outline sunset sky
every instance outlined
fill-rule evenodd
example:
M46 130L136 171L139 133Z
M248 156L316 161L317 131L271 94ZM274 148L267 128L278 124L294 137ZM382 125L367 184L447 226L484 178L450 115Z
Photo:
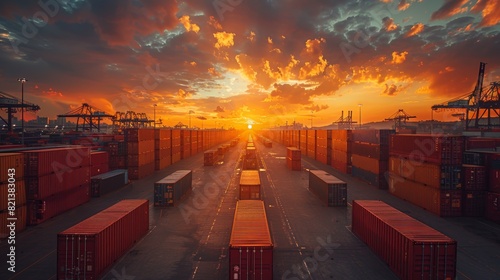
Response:
M156 114L166 125L187 124L190 110L193 126L202 127L201 117L207 118L203 127L242 127L251 122L256 129L299 122L309 126L312 116L314 126L327 125L338 119L342 111L352 110L356 122L361 103L362 122L379 121L402 109L421 120L431 119L431 106L471 92L475 86L480 61L486 62L485 85L500 80L500 0L465 1L461 0L374 0L370 1L284 0L202 0L184 1L162 0L50 0L37 1L26 0L1 0L0 6L0 90L20 97L21 87L17 79L23 77L28 79L25 89L25 99L43 107L36 115L54 118L86 102L111 114L120 111L146 112L153 118L153 104L157 103ZM434 113L436 119L448 119L453 112Z

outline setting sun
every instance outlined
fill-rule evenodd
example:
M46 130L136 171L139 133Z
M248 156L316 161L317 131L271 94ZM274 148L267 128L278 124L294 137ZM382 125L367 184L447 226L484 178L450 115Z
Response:
M250 124L248 124L248 129L252 129L252 125Z

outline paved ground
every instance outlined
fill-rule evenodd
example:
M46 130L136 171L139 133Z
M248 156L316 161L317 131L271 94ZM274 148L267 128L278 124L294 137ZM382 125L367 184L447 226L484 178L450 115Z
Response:
M147 178L134 182L123 189L92 200L88 203L17 235L16 246L16 273L8 272L5 261L1 264L0 279L56 279L56 234L122 199L131 198L150 198L150 232L109 270L102 279L138 279L229 279L227 251L232 221L237 198L237 187L241 170L241 157L245 144L242 140L237 147L231 148L225 156L224 161L213 167L204 167L201 153L177 163ZM303 171L289 171L285 165L286 148L275 143L272 148L267 148L256 141L263 195L275 248L274 263L274 279L397 279L384 263L362 242L350 232L351 216L351 207L338 208L326 207L307 189L309 169L323 169L348 183L348 200L359 199L380 199L457 240L459 245L457 279L500 279L500 226L482 219L470 218L440 218L389 194L313 160L303 157ZM193 169L193 192L181 203L175 207L164 209L153 208L152 203L153 183L179 169ZM1 242L0 251L6 261L7 243Z

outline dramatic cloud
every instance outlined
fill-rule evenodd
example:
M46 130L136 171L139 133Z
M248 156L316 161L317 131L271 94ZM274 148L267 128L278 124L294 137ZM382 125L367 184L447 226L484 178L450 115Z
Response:
M315 121L329 123L338 117L338 112L350 110L361 102L367 119L377 119L387 110L398 110L403 103L406 109L427 112L430 106L465 94L473 89L477 78L477 66L480 61L487 62L485 84L497 80L500 69L500 6L499 1L492 0L435 2L418 0L340 1L220 1L227 6L214 6L213 0L186 1L147 0L120 0L56 1L59 10L48 16L48 23L32 16L47 13L37 1L19 0L0 1L0 87L0 91L16 94L20 91L17 77L28 77L24 98L42 106L39 116L54 116L89 102L111 112L128 110L150 113L153 104L159 104L156 112L169 126L185 120L186 112L196 111L195 125L201 127L204 116L206 127L215 125L214 120L231 125L246 124L249 119L271 126L295 119L305 122L305 116L314 112Z
M445 19L461 13L463 13L467 11L467 7L463 6L469 2L468 0L445 0L445 2L442 7L433 13L431 17L432 20Z
M407 37L411 37L417 35L423 31L424 29L424 24L420 23L416 23L418 24L413 25L410 29L405 35Z

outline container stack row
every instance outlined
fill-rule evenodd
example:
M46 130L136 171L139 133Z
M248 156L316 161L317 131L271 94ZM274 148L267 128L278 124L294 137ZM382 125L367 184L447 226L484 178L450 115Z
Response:
M129 178L134 180L143 178L154 173L155 169L155 129L144 129L132 128L124 130L125 140L127 143L127 163Z
M89 189L90 187L90 168L91 164L89 147L75 146L74 147L23 151L25 163L25 178L27 205L27 225L35 225L86 202L90 199Z
M389 148L390 135L394 134L395 130L363 129L352 131L353 140L351 145L352 175L365 181L381 189L387 189L388 187L387 177Z
M451 217L462 216L462 157L464 146L464 138L460 136L447 136L427 135L409 134L407 135L392 135L389 164L389 191L394 195L419 206L442 217Z

